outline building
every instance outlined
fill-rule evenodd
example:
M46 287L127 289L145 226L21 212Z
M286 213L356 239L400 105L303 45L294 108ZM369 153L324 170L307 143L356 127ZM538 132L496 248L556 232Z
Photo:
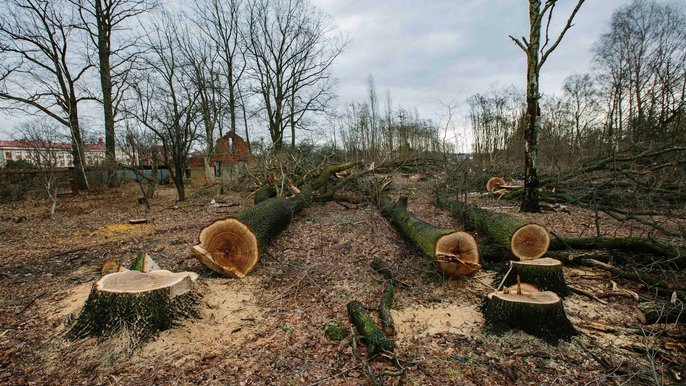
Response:
M217 139L215 143L215 149L214 153L209 160L209 166L217 171L221 169L222 165L226 166L234 164L241 161L249 163L254 161L255 157L250 154L247 142L234 132L229 133ZM192 168L204 168L203 154L200 152L195 152L190 155L189 166Z
M24 160L34 164L36 153L43 149L50 149L55 152L57 167L73 167L72 147L70 143L56 142L48 142L46 146L39 147L35 142L31 142L27 140L0 140L0 153L2 156L0 159L0 167L5 167L8 161L17 161ZM86 161L86 165L95 165L104 163L105 159L105 145L101 137L96 144L84 144L84 154Z

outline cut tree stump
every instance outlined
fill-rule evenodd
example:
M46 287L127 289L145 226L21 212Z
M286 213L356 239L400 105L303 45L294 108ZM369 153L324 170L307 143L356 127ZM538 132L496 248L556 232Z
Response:
M439 228L418 219L411 212L407 211L407 197L402 197L396 202L392 201L386 194L380 194L377 204L381 211L411 244L415 246L426 256L434 260L436 268L441 272L452 277L460 277L470 275L480 270L478 246L474 238L469 233Z
M646 302L638 304L636 309L638 318L643 324L666 323L686 323L686 304L679 301L672 303L664 301L657 301L653 302Z
M238 213L233 217L217 221L206 227L199 234L199 244L192 247L192 251L196 258L209 268L221 274L231 277L243 277L254 269L259 260L260 249L266 247L275 236L286 228L290 223L293 215L311 204L314 192L327 184L331 175L335 173L353 167L354 162L330 167L323 170L316 176L299 188L300 192L295 196L287 198L283 197L276 197L265 199L254 206Z
M540 291L532 285L521 283L505 288L502 292L498 291L488 294L482 310L488 328L495 333L511 329L518 329L552 343L560 339L566 339L578 333L566 316L561 298L556 294L550 291Z
M551 291L561 296L568 296L571 292L565 281L563 273L563 265L561 261L551 258L545 258L521 261L511 261L511 270L505 279L504 286L510 286L516 283L518 275L522 282L528 283L543 291Z
M190 272L174 273L163 269L151 272L126 271L106 275L94 284L83 308L73 328L68 332L67 337L73 340L89 336L95 336L101 341L118 335L123 338L128 348L124 351L131 352L152 338L159 332L173 327L186 318L197 317L196 306L200 297L194 286L198 275Z
M545 255L550 245L550 235L547 229L541 225L527 222L509 214L493 212L479 208L472 204L465 203L455 200L449 200L443 192L436 195L437 204L451 212L454 217L464 220L467 225L475 229L509 250L514 256L521 260L537 259Z
M347 304L348 315L355 326L358 332L363 338L368 350L368 357L372 357L377 354L382 353L393 352L395 347L395 343L387 337L381 329L376 325L363 304L355 300Z

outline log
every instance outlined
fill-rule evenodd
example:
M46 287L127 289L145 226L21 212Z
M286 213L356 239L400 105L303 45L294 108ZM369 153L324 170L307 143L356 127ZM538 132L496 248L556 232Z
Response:
M656 301L654 302L646 302L638 304L636 308L638 318L643 324L666 323L686 323L686 305L682 302L678 301L674 303L663 301Z
M266 184L261 187L255 192L254 199L254 204L257 204L263 201L277 196L277 192L276 190L272 185Z
M501 177L491 177L487 182L486 187L486 191L491 192L495 190L495 189L506 184L505 180Z
M518 276L520 277L523 282L531 284L537 288L544 291L551 291L561 296L566 296L570 294L570 290L565 281L563 273L563 265L561 261L551 258L541 258L537 259L521 261L512 261L511 264L512 269L509 275L505 278L504 285L509 286L515 284ZM496 286L500 281L498 279Z
M198 274L188 272L174 273L163 269L151 272L129 271L108 274L94 284L74 326L67 334L68 339L74 340L89 336L95 336L101 341L120 335L127 343L129 353L151 339L159 332L174 327L183 319L197 317L196 307L201 295L194 289Z
M502 292L496 291L487 295L482 311L489 331L497 333L511 329L517 329L555 344L559 339L567 339L578 333L566 315L561 298L553 292L547 291L540 291L532 285L521 283L510 287L506 287Z
M364 306L360 302L355 300L348 303L346 307L350 318L359 333L363 338L368 350L368 357L372 357L377 354L384 353L393 352L395 347L395 343L387 337L384 333L374 322Z
M484 234L494 241L506 248L516 257L521 260L537 259L545 255L550 244L550 235L547 229L541 225L527 222L514 216L503 213L498 213L478 208L474 205L465 203L455 200L449 200L443 192L436 195L437 204L451 212L456 218L463 219L467 225Z
M552 242L550 248L554 250L561 250L570 248L583 250L602 249L624 250L626 251L648 253L673 258L675 263L680 267L686 267L686 248L675 247L658 241L642 238L610 238L604 237L594 238L563 238Z
M480 270L478 246L474 238L469 233L439 228L418 219L411 212L407 211L407 197L401 197L397 202L393 202L386 194L380 194L377 204L384 216L390 219L392 223L409 242L420 250L425 256L434 260L436 269L450 277L460 277L470 275Z
M394 286L392 281L387 281L386 286L382 295L379 302L378 310L380 323L383 331L388 337L396 335L395 325L392 316L391 311L393 300L394 290L395 286Z
M253 270L259 260L260 250L268 245L272 239L289 225L293 215L309 205L313 198L313 192L325 186L329 180L330 176L336 172L350 168L355 165L354 162L330 167L322 170L318 175L299 188L300 193L292 197L275 197L263 200L254 206L238 213L232 217L216 221L203 229L199 236L199 244L192 247L193 253L197 259L209 268L221 274L231 277L241 278Z

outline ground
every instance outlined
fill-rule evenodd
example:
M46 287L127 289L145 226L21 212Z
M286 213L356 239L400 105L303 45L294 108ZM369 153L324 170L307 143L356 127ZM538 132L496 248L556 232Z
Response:
M370 383L365 367L354 358L348 341L335 342L327 340L321 326L337 319L350 326L344 306L354 298L374 308L385 284L369 265L373 258L385 259L409 287L397 290L393 312L397 327L397 354L406 368L403 375L385 377L387 384L419 385L438 384L492 385L505 384L614 384L679 383L686 379L686 361L683 351L686 332L682 326L641 326L634 315L635 300L624 297L609 298L607 305L576 294L565 298L565 309L581 335L554 346L518 331L499 336L484 334L480 300L490 289L498 267L491 265L467 280L445 279L435 272L431 263L408 246L388 222L371 205L316 204L297 215L291 225L264 252L257 268L244 279L225 279L203 267L190 251L203 227L253 204L246 192L220 192L219 188L190 187L189 199L176 206L173 187L161 187L149 213L136 201L139 193L133 184L101 192L61 198L56 216L48 217L49 203L41 199L0 205L0 384L112 384L365 385ZM162 333L128 358L113 357L113 347L88 339L71 343L63 337L82 306L106 259L128 264L139 252L147 252L166 270L199 272L203 295L199 318ZM437 226L462 230L463 225L429 202L431 182L396 176L393 193L409 195L409 210ZM547 225L563 236L593 235L596 217L589 211L570 207L571 213L551 212L523 217ZM565 267L568 283L599 294L611 285L608 272ZM468 198L483 207L515 213L514 203L470 193ZM603 216L601 233L614 234L621 228ZM375 370L393 370L389 360L374 360ZM638 283L616 280L620 287L638 291ZM128 219L146 217L148 224L128 225Z

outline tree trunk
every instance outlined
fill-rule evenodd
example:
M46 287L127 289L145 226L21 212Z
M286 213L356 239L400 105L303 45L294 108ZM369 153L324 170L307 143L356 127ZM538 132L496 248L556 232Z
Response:
M265 184L256 191L254 198L254 204L257 204L263 201L277 196L277 192L275 188L269 184Z
M550 242L550 236L548 230L541 225L530 223L508 214L492 212L479 208L474 205L447 199L444 193L439 193L436 198L438 205L449 210L456 218L461 219L469 226L475 229L509 250L513 255L521 260L537 259L541 257L547 252Z
M259 253L261 248L265 248L275 236L289 225L293 215L309 205L312 201L313 192L326 185L331 175L336 172L352 167L354 163L350 163L330 167L321 171L319 175L301 187L299 194L291 198L277 197L264 200L252 207L237 213L234 217L217 221L200 231L199 244L192 248L194 255L207 267L219 273L232 277L243 277L253 269L259 260Z
M162 270L146 273L135 271L128 271L109 274L101 278L94 286L73 328L68 332L67 338L76 339L94 335L101 341L119 335L125 338L128 354L152 338L159 332L174 327L182 319L197 316L196 306L200 296L194 289L197 274L188 272L174 273Z
M449 276L459 277L473 274L480 269L478 247L473 237L467 233L439 228L417 219L412 213L407 211L407 197L401 197L397 202L393 202L386 194L380 194L377 204L381 211L410 243L416 247L426 256L434 260L438 270Z
M554 240L551 244L551 249L555 250L574 249L588 250L597 249L612 249L646 253L669 257L681 268L686 267L686 249L665 244L658 241L642 238L611 238L602 237L598 238L564 238L560 240Z
M109 36L111 32L111 28L107 23L107 18L104 13L101 1L95 1L95 15L97 23L99 71L101 87L104 118L106 157L107 170L109 174L116 172L116 153L114 118L114 111L112 95L112 87L110 57L111 52ZM112 175L108 175L108 180L111 185L114 181Z
M540 258L536 259L523 261L512 261L510 270L503 282L505 286L510 286L516 283L518 277L524 282L532 285L541 290L547 291L551 291L561 296L566 296L570 294L570 290L565 281L563 273L563 265L561 261L550 258ZM496 287L500 280L497 280Z
M646 302L638 304L636 309L638 318L643 324L666 323L686 323L686 305L680 301L673 303L662 301L656 301L654 302Z
M358 301L352 301L347 304L348 315L355 326L359 334L363 336L366 345L368 349L368 357L372 357L376 354L394 352L395 345L373 321L363 304Z
M566 339L578 333L566 316L561 298L554 293L549 291L541 292L532 285L521 283L508 288L501 292L497 291L489 294L486 299L482 310L488 329L497 333L511 329L517 329L522 330L529 334L539 337L551 343L555 343L560 339Z

